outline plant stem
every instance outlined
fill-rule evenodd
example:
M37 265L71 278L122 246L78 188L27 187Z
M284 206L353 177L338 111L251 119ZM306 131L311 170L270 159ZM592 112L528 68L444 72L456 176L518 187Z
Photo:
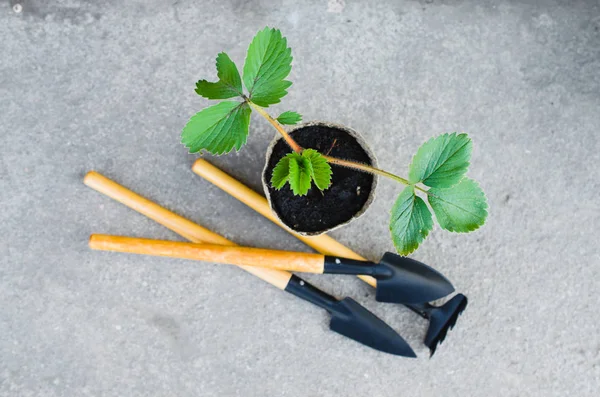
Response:
M375 174L389 178L406 185L410 184L408 180L384 170L364 164L332 157L326 155L322 155L330 164L334 164L346 167L360 170L368 173ZM419 190L427 194L427 190L415 185L415 189Z
M380 169L361 163L341 159L321 154L329 163L334 164L354 169L373 174L375 174L389 178L406 185L410 184L408 180L384 170ZM271 123L282 136L286 142L295 152L300 153L302 152L303 148L295 142L295 141L285 130L278 121L271 116L261 107L253 103L250 99L243 95L244 100L255 110ZM415 185L414 188L428 194L427 190Z
M409 184L408 180L383 170L364 164L336 158L325 155L322 155L329 163L360 170L366 172L383 176L397 181L406 185Z
M285 141L296 153L301 153L303 149L297 144L285 130L277 120L273 118L261 107L255 104L251 101L248 98L244 97L247 103L255 110L271 123L282 136Z

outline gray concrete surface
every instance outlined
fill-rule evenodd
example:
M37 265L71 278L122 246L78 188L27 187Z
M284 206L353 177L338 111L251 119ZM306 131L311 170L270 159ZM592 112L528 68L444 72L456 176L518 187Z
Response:
M598 182L600 115L600 4L596 1L375 1L371 2L283 1L24 1L21 14L12 10L15 1L0 1L0 221L0 396L593 396L600 389L599 282L600 272ZM421 358L410 360L379 353L328 331L327 314L267 285L239 269L90 251L86 244L89 233L99 232L174 239L178 236L82 185L82 176L89 170L96 170L194 220L246 245L307 250L303 245L189 171L194 158L179 143L180 130L190 116L207 104L193 92L196 79L214 76L214 56L223 49L241 65L251 36L266 24L281 27L294 49L293 87L278 110L298 110L308 119L340 122L361 131L374 148L383 166L402 174L419 144L432 135L456 130L469 132L476 144L470 173L486 190L491 208L488 224L475 234L453 235L436 229L414 257L438 267L470 298L470 306L432 361L421 344L427 323L401 306L375 303L372 290L355 278L309 277L316 285L341 297L351 295L390 323L416 348ZM392 247L387 232L388 210L400 186L381 180L377 201L364 217L333 235L371 258ZM240 152L213 161L258 190L264 151L274 132L262 119L253 119L249 144Z

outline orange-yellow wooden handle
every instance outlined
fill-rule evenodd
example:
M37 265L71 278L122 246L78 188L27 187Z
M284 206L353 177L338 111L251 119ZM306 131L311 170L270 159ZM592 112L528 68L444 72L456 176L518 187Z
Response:
M89 171L84 179L84 184L106 195L143 214L190 240L197 242L225 245L234 245L236 244L215 233L186 219L143 197L94 171Z
M109 235L95 234L90 237L89 244L90 248L97 250L113 251L140 254L206 261L215 263L268 268L273 269L313 273L323 273L324 263L324 256L319 254L272 250L257 248L203 244L149 239Z
M145 198L100 174L94 171L90 171L84 178L84 183L99 192L104 194L150 218L191 241L199 243L205 243L235 246L235 243L195 223L188 220ZM292 274L286 271L256 267L244 266L239 266L244 270L281 289L285 289L292 275Z
M278 225L283 227L273 214L266 198L251 189L224 172L203 159L197 159L193 166L192 170L198 175L207 180L236 198ZM360 260L368 260L358 254L334 239L326 235L312 236L302 236L294 233L290 233L306 244L322 254ZM358 277L372 286L376 288L377 283L376 279L370 276L360 275ZM289 231L285 227L284 230Z

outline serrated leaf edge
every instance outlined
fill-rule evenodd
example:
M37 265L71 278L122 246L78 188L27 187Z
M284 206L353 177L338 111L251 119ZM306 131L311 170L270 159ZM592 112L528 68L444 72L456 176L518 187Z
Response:
M397 251L400 255L405 256L417 250L427 237L433 229L434 225L432 221L431 229L426 229L425 232L420 241L417 241L415 246L413 249L406 251L401 250L396 244L392 228L391 221L388 228L391 236L392 242ZM411 216L415 206L414 203L418 197L422 201L430 215L432 215L432 211L429 210L425 201L421 197L417 196L414 190L414 184L410 184L404 189L412 188L413 204L411 207ZM407 223L407 227L405 231L406 232L410 223ZM402 194L404 190L403 191L399 194Z
M308 160L311 166L311 183L314 183L315 187L322 192L328 189L331 185L331 178L332 172L331 167L323 157L321 153L314 149L308 148L302 151L302 156ZM314 170L313 160L312 155L316 155L324 160L329 166L329 171L327 176L328 178L328 182L327 187L322 189L317 183Z
M285 111L281 113L276 119L280 124L289 125L294 125L302 121L302 115L297 112L293 111ZM293 123L289 123L283 122L281 120L282 116L283 116L289 113L290 114L296 115L298 116L298 120Z
M224 85L230 88L239 94L240 97L243 96L243 86L242 79L236 64L235 63L229 56L226 52L221 52L217 54L217 57L215 61L215 66L217 69L217 75L219 79L219 81L222 81L220 76L219 75L219 71L217 66L218 64L218 60L219 56L223 55L227 57L232 63L239 79L240 79L240 89L237 88L230 84L226 83L224 83Z
M271 176L270 182L272 187L277 190L281 190L286 184L289 184L289 161L290 161L287 155L283 157L282 157L275 166L272 171ZM285 159L287 159L287 173L285 179L283 179L283 183L279 187L275 185L274 181L275 171L276 170L278 166L280 166Z
M192 151L183 141L183 135L180 140L180 142L184 147L188 148L188 154L195 154L200 152L204 150L214 155L221 155L230 153L235 147L237 153L241 147L246 143L246 139L244 142L240 142L239 145L235 145L228 151L224 151L220 153L215 153L211 152L206 149L200 149L197 151ZM238 101L239 105L233 108L224 118L230 118L231 114L242 106L248 103L244 102L239 102ZM184 131L191 122L193 118L207 108L205 108L195 113L188 121L185 125L182 131ZM214 123L207 129L212 128L222 120L221 118L220 120ZM220 102L211 106L216 106L223 102ZM235 101L222 101L225 102L237 102Z
M237 93L239 97L243 97L243 89L242 87L240 92L240 90L232 85L224 82L219 75L219 71L218 62L219 56L224 55L232 62L238 75L240 78L240 85L243 87L242 84L241 76L237 67L234 61L230 58L228 54L224 52L217 53L217 56L215 62L215 68L217 71L217 76L218 80L216 82L212 82L205 79L201 79L196 82L196 88L194 91L199 95L207 99L212 100L218 100L234 98L234 96L227 98L208 98L204 96L198 92L198 84L203 83L213 84L215 85L220 83L224 86L232 90Z
M483 197L485 201L485 207L480 209L485 213L483 220L480 225L475 225L464 230L459 230L443 228L441 229L452 233L469 233L478 229L485 225L485 223L489 214L489 206L487 197L484 191L476 180L469 178L466 176L456 184L450 187L444 188L434 188L437 189L450 189L454 187L460 183L465 179L469 179L474 182L483 194ZM432 210L437 222L437 215L432 205ZM436 196L428 190L428 197L430 195L438 198L440 197ZM475 216L478 215L469 211L465 211ZM453 205L458 208L460 207ZM448 202L448 204L453 204ZM431 203L428 204L431 206ZM429 203L429 197L428 200Z
M435 140L445 136L453 136L466 135L469 140L465 144L465 145L471 143L472 145L472 139L467 133L461 132L462 133L454 132L450 133L446 133L433 137L432 137L420 145L415 153L411 159L409 166L409 171L419 151L419 149ZM422 183L428 186L424 181L428 179L429 177L425 179L417 181L410 181L411 184L415 185L418 183ZM467 163L465 170L465 177L471 164L469 159ZM464 145L457 149L446 161L447 161L459 151ZM462 178L454 184L446 187L447 188L453 187L462 181ZM432 172L430 176L434 174L443 164L442 163ZM409 176L410 178L410 171Z

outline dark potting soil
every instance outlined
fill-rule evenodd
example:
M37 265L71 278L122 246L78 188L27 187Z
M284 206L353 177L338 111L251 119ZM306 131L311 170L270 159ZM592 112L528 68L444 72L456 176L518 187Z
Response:
M272 204L282 221L288 226L297 231L306 232L315 232L325 230L350 220L356 213L362 209L371 191L374 176L370 174L331 164L332 170L332 185L326 190L321 192L312 184L311 188L306 196L294 196L288 183L279 191L268 185ZM333 157L371 164L370 158L354 137L342 130L336 128L323 126L308 126L291 132L292 137L304 148L312 148L324 154L328 154ZM265 180L270 181L273 169L279 160L292 151L282 138L277 143L273 149L265 175Z

